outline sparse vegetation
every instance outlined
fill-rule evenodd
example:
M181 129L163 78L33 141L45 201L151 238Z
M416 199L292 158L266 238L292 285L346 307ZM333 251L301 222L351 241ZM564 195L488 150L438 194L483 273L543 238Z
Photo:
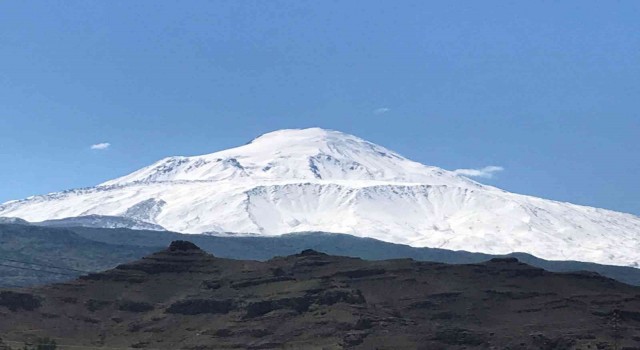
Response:
M14 312L15 312L21 309L29 311L36 309L40 307L41 303L39 299L30 294L26 293L22 293L10 291L2 291L0 294L0 306L3 306Z
M50 338L46 337L44 338L40 338L32 345L24 345L24 347L20 350L54 350L58 349L56 341Z

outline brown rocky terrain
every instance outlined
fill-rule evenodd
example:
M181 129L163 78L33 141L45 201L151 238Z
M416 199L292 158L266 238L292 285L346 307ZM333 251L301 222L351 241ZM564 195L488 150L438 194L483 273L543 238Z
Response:
M311 250L262 262L215 258L188 242L176 241L167 249L145 258L102 273L91 274L74 281L35 288L0 291L0 336L16 350L21 342L47 336L57 340L60 349L96 348L191 349L544 349L640 349L640 289L591 273L553 273L521 263L513 258L496 259L480 264L453 265L402 260L371 261L328 255Z

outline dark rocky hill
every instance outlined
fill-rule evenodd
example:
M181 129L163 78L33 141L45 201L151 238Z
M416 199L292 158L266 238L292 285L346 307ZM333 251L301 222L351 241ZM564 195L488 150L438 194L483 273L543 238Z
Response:
M640 349L640 289L591 273L553 273L524 264L513 258L494 259L485 263L456 265L421 262L408 259L373 261L328 255L311 250L266 261L235 260L213 257L190 242L178 241L165 250L105 272L87 275L75 281L30 289L0 291L0 333L6 343L19 342L45 336L55 338L62 348L106 347L161 349L541 349Z
M202 249L219 257L253 260L267 260L277 256L291 255L306 249L312 249L334 255L358 257L370 260L409 258L417 260L450 263L480 263L496 257L488 254L432 248L418 248L343 234L319 233L305 233L289 234L277 237L186 235L172 232L143 230L73 227L61 228L0 224L0 258L37 263L38 265L22 264L11 261L0 261L0 287L34 285L67 280L79 276L80 272L69 270L53 270L64 274L56 274L34 271L29 268L41 269L40 265L49 265L92 272L104 270L125 262L137 259L158 250L176 240L187 239L197 244ZM633 285L640 285L640 269L629 267L603 265L571 261L548 261L523 253L508 254L528 264L555 272L590 271ZM13 268L8 266L24 267L28 269ZM53 269L44 268L47 272Z

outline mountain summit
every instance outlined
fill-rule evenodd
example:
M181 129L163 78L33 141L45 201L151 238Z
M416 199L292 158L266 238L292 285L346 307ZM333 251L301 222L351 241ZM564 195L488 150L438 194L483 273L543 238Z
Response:
M478 187L477 183L438 168L424 165L407 159L390 150L345 133L317 128L281 130L265 134L243 146L205 155L189 157L168 157L131 174L101 184L102 186L117 185L124 185L137 182L190 181L217 181L224 180L247 181L308 181L315 182L319 180L332 181L365 181L415 183L438 185L451 185L465 187Z
M39 221L91 215L128 218L161 226L169 230L187 233L218 233L222 232L273 235L295 232L318 231L345 233L415 246L465 250L495 254L526 252L545 259L586 261L618 265L640 266L640 220L637 216L510 193L478 183L449 171L411 161L385 148L341 132L313 128L297 130L281 130L265 134L242 146L202 156L166 158L130 174L90 188L72 190L8 202L0 206L0 216L18 217L31 221Z

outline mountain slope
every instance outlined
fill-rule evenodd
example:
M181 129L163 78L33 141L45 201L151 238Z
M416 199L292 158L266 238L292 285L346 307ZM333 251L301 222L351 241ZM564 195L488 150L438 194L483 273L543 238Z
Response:
M243 146L202 156L167 158L133 173L92 188L79 189L8 202L0 206L0 216L18 217L31 221L39 221L89 215L119 216L138 220L183 233L225 232L272 235L294 232L318 231L346 233L419 247L431 247L499 254L521 251L552 260L574 260L640 267L640 220L637 216L510 193L472 181L449 171L416 163L382 147L343 133L319 129L277 131L264 135Z
M561 349L635 349L640 338L640 289L594 275L552 273L520 263L515 259L495 259L482 264L454 265L418 262L407 259L371 261L329 255L310 250L264 262L225 259L209 255L190 242L175 241L167 249L108 271L89 275L70 282L17 291L0 291L0 334L13 345L41 336L48 336L71 348L227 349Z

